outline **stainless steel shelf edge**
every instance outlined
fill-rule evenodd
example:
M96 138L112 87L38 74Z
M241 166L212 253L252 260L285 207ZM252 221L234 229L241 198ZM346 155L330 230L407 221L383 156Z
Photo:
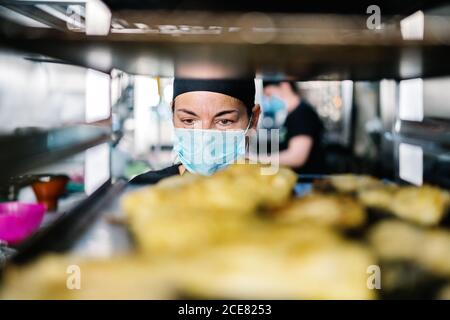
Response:
M23 173L23 171L28 170L51 163L75 154L96 145L110 140L110 129L102 127L85 125L67 127L52 129L44 131L30 129L28 132L0 136L0 168L0 183L7 181L11 176Z

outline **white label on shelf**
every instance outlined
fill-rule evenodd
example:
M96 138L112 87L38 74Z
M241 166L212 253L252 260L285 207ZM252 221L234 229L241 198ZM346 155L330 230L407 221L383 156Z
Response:
M93 147L85 151L85 191L87 195L90 195L106 182L110 177L110 150L108 142L100 145Z
M423 151L420 146L412 145L404 143L400 143L399 148L399 174L400 178L406 181L419 186L423 184Z
M424 36L424 32L425 18L423 11L418 11L401 20L400 23L402 38L405 40L423 40Z
M108 35L110 30L112 13L111 12L107 5L105 5L102 1L98 0L90 0L86 2L85 9L85 18L86 30L85 28L86 35L100 36L104 36Z
M423 80L419 78L415 79L404 80L400 81L399 94L399 116L401 120L416 121L422 121L424 116L423 105Z
M109 75L95 70L88 69L86 73L86 87L85 106L86 110L85 115L85 121L88 123L104 120L109 118L111 110L111 79Z

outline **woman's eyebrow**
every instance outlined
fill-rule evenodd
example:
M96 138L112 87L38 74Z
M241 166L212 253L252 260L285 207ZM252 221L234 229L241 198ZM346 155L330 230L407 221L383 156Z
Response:
M185 109L178 109L175 111L179 112L178 111L186 113L191 115L194 116L198 117L199 116L192 111Z
M231 113L238 113L238 110L234 109L230 109L232 110L227 110L221 111L214 115L216 116L213 117L216 117Z

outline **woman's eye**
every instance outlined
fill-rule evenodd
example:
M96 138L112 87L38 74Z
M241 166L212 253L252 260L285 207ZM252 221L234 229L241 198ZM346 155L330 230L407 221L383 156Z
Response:
M220 121L219 119L219 124L224 125L229 125L233 123L233 121L228 119L221 119Z
M182 122L187 125L191 125L194 124L194 119L183 119Z

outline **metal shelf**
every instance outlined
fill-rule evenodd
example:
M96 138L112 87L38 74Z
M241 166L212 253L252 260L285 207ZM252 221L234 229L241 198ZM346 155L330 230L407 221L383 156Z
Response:
M11 135L0 135L0 148L2 151L0 154L0 183L8 180L11 176L23 173L25 171L68 157L93 146L110 140L110 129L105 127L92 126L88 125L78 125L76 126L65 127L46 130L30 129Z
M433 144L437 144L442 146L445 148L450 148L450 121L446 120L439 119L425 118L422 122L406 121L399 121L399 130L397 134L401 137L407 138L409 137L418 140L424 141L429 145Z
M266 77L280 76L300 80L357 80L404 79L450 75L450 66L440 63L450 57L450 38L448 34L448 24L439 15L449 14L439 6L450 3L446 1L377 1L382 17L382 27L376 30L367 28L367 8L373 1L351 1L343 3L332 1L241 1L171 0L124 1L104 0L111 10L112 20L110 33L106 36L86 36L82 28L68 30L66 23L50 28L28 28L6 20L0 20L0 39L6 46L50 57L50 61L61 61L94 69L108 73L115 68L131 74L141 74L155 76L171 76L197 77L200 69L216 69L222 73L204 77L236 77L257 74ZM405 40L401 32L400 19L420 9L433 9L429 15L425 10L424 25L424 35L422 40ZM27 10L24 14L41 21L47 19L38 8L31 6L35 1L11 1L6 1L6 6L16 5L13 9ZM51 2L61 11L63 5L72 2Z
M12 263L22 264L30 261L42 254L48 252L65 252L70 250L86 237L89 231L98 227L99 219L103 216L111 213L108 209L111 205L116 203L126 186L126 181L120 180L113 184L108 180L98 189L94 193L67 212L56 221L47 227L41 230L23 243L17 249L17 254L12 257Z
M413 43L406 45L336 45L278 44L243 44L205 43L185 42L187 43L148 41L121 41L95 40L43 39L37 40L23 39L19 41L5 41L12 47L22 50L41 54L64 60L69 63L86 67L109 73L114 68L133 74L168 77L176 76L189 77L198 77L198 70L195 66L211 67L213 73L212 77L235 77L252 75L256 72L264 77L279 76L300 80L366 80L423 78L450 75L450 65L439 63L450 57L450 46L428 45ZM214 66L224 74L214 75ZM100 53L99 59L91 59Z
M302 12L352 14L364 12L367 7L373 4L377 4L382 10L384 14L409 14L420 8L425 8L446 2L441 0L415 0L406 2L401 0L380 1L364 0L352 0L339 2L334 0L319 1L315 0L304 0L300 1L284 0L275 1L271 0L248 1L236 0L221 1L199 0L130 0L126 1L116 0L103 0L112 10L128 10L132 9L137 10L141 9L162 10L195 10L199 11L212 10L218 11L271 12Z
M373 0L350 0L343 2L338 2L334 0L304 0L300 1L284 0L273 1L273 0L246 1L238 0L219 1L203 0L130 0L126 1L118 0L103 0L112 11L131 10L184 10L207 11L232 12L257 12L322 13L351 14L360 14L365 11L367 7L374 4ZM431 7L447 2L444 0L411 0L407 2L400 0L379 0L375 3L382 8L383 14L409 14L417 10ZM86 0L1 0L3 4L10 5L33 6L37 4L58 5L85 5Z

